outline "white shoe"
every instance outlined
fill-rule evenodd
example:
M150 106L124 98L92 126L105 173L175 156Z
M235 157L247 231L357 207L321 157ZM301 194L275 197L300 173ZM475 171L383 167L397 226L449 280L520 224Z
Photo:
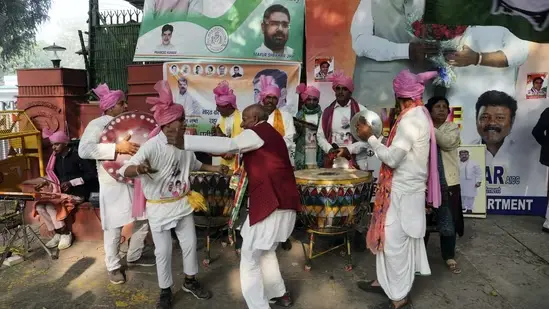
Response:
M72 234L70 231L69 234L65 234L61 235L60 240L58 245L58 249L61 250L69 248L72 244Z
M45 244L47 248L49 248L51 249L55 248L59 245L60 241L61 235L56 233L52 239Z

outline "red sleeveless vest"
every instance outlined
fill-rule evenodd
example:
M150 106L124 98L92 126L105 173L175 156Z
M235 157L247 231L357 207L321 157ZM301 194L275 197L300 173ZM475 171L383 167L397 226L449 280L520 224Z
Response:
M254 151L248 152L243 154L244 167L247 173L248 179L249 211L249 220L250 226L265 219L277 209L282 209L299 210L301 206L300 197L297 188L293 169L290 160L286 145L282 136L266 121L255 126L251 129L264 141L264 145L260 148Z

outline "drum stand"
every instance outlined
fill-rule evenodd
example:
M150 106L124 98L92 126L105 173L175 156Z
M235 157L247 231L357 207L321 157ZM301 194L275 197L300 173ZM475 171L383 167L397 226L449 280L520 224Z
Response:
M309 240L308 251L306 248L304 243L302 242L302 246L306 260L305 267L305 271L310 271L312 266L312 260L327 253L342 247L346 245L346 250L341 253L346 259L345 270L350 271L353 269L352 262L352 257L350 237L350 232L355 230L352 228L346 228L322 229L317 230L308 228L307 232L309 235ZM334 246L324 251L315 254L314 251L315 235L332 237L337 236L344 235L344 243L339 245Z
M53 251L46 247L46 246L37 233L30 226L25 223L24 215L24 211L26 203L27 202L21 199L17 201L17 208L14 214L16 216L20 216L20 220L15 228L14 233L9 240L5 248L5 250L0 259L0 266L1 266L10 253L10 249L16 248L12 245L18 237L19 233L22 232L24 251L25 255L32 251L30 247L27 231L30 231L31 236L35 236L39 244L44 250L52 260L58 259L58 250ZM15 226L9 226L9 225L4 228L8 230L13 228Z

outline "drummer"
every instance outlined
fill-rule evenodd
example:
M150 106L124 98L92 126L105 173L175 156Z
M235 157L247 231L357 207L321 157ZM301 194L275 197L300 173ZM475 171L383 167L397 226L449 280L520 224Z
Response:
M296 128L296 143L295 162L296 170L307 169L314 169L323 167L324 153L318 145L316 137L317 131L297 123ZM320 92L315 86L307 86L304 84L300 84L296 90L301 101L305 102L304 106L297 112L296 118L314 125L317 126L320 122L322 111L319 104Z
M42 130L42 136L49 139L53 151L46 167L46 172L48 179L38 184L35 188L38 191L50 185L52 193L64 193L81 198L80 202L88 200L91 193L97 185L97 173L93 165L87 160L81 159L76 151L68 146L70 139L64 132L60 131L53 133L47 128ZM72 234L64 221L75 205L59 201L57 204L50 200L47 203L35 202L33 206L33 216L39 215L49 231L55 233L53 237L46 245L49 249L57 247L60 250L69 248L73 242Z
M286 241L292 232L295 224L296 212L301 206L299 194L297 190L296 181L288 155L283 146L285 142L273 127L267 123L268 117L266 110L257 105L252 105L243 110L243 120L242 125L245 130L237 137L233 139L215 137L185 136L185 149L193 151L204 151L216 153L223 153L230 152L243 154L243 167L247 174L249 193L249 214L242 228L243 241L241 254L240 273L242 292L248 307L252 309L259 309L270 308L269 303L289 308L293 303L283 281L275 251L279 243Z
M115 117L127 111L127 104L124 93L119 90L111 91L106 84L102 84L93 90L100 99L99 107L103 111L103 115L91 121L85 129L80 142L78 152L81 158L97 160L97 164L100 193L100 211L102 227L104 232L104 239L105 261L108 272L109 280L112 284L121 284L126 282L125 276L121 269L119 250L122 226L134 222L133 231L126 257L128 265L149 266L155 266L155 261L142 255L145 239L148 233L149 227L145 218L133 218L132 213L132 207L134 191L133 187L128 184L116 181L102 166L101 161L115 159L117 154L125 154L134 155L140 146L130 141L131 135L115 144L100 143L101 134L107 124Z
M221 81L213 91L215 95L216 109L220 115L217 120L216 125L212 128L212 132L217 136L233 138L240 134L242 130L241 125L242 119L241 114L237 107L236 100L233 90L229 86L228 81ZM221 164L228 166L232 170L237 170L238 166L238 160L235 154L223 154L222 156Z
M327 79L332 82L332 89L334 90L336 98L322 113L321 124L318 128L317 135L318 144L325 153L331 153L335 151L333 144L337 144L337 146L343 150L343 156L351 160L352 165L361 169L365 169L367 165L367 144L363 143L356 144L357 142L350 134L351 130L350 123L353 116L357 113L366 109L366 107L360 104L351 96L354 89L354 85L352 79L346 76L340 71L330 75ZM324 167L331 168L332 164L331 160L326 156ZM348 149L353 149L352 154ZM352 145L356 146L350 147Z
M157 272L158 280L161 291L156 308L161 309L168 309L172 307L172 295L171 288L173 284L172 271L172 248L171 229L175 230L183 255L183 269L185 276L183 287L184 291L191 294L198 299L207 299L211 298L211 293L203 288L195 276L198 272L198 268L196 248L196 236L193 213L192 200L188 195L190 191L189 172L200 170L225 174L228 170L227 166L213 166L200 163L193 152L183 151L183 136L185 132L185 119L184 108L180 105L174 104L169 86L166 81L160 81L154 86L160 96L147 98L147 103L155 105L151 110L158 125L156 129L149 135L150 139L144 143L137 153L119 170L120 174L126 177L137 177L141 175L144 196L147 200L146 211L151 227L152 236L156 247L155 252L157 263ZM178 196L174 197L170 189L170 183L182 182L182 193Z
M268 123L276 129L284 139L288 152L292 166L295 166L294 162L295 152L295 146L294 137L296 133L293 118L291 115L277 108L281 93L280 89L272 76L261 75L259 79L261 89L260 98L261 103L269 115Z

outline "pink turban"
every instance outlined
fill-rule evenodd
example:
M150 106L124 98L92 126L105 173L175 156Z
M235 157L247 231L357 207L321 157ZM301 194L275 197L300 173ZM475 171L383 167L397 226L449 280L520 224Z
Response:
M302 83L296 89L296 91L300 96L303 101L305 101L309 96L314 97L318 99L320 98L320 92L316 87L312 86L306 86L306 84Z
M101 84L92 90L100 99L100 109L104 112L110 109L116 105L120 100L125 100L125 95L121 90L117 90L111 91L107 84Z
M276 85L274 78L271 76L260 75L260 90L261 88L260 96L260 100L262 101L268 96L275 96L279 99L281 94L280 88Z
M424 92L425 87L424 85L425 81L429 80L437 76L439 74L435 71L430 71L418 74L417 75L412 73L408 70L403 70L397 75L393 81L393 87L396 97L403 98L407 98L416 99L421 98Z
M350 78L344 75L343 71L338 71L329 75L327 78L328 81L332 82L332 89L335 89L339 85L347 88L350 92L354 92L354 87L353 80Z
M216 105L224 107L225 106L231 105L234 109L237 109L236 98L234 94L232 88L231 90L227 81L223 81L218 84L216 88L212 89L215 96L215 99Z
M161 80L155 84L154 88L158 93L160 97L149 97L145 100L148 104L155 105L150 109L153 113L155 121L157 122L158 126L150 135L153 136L157 134L162 126L170 123L181 118L184 114L184 107L178 104L174 104L170 87L167 81ZM156 134L152 134L155 132L156 130Z
M66 144L70 142L70 138L62 131L58 131L54 133L49 129L45 127L42 131L42 137L44 138L48 138L52 144L60 143L61 144Z

